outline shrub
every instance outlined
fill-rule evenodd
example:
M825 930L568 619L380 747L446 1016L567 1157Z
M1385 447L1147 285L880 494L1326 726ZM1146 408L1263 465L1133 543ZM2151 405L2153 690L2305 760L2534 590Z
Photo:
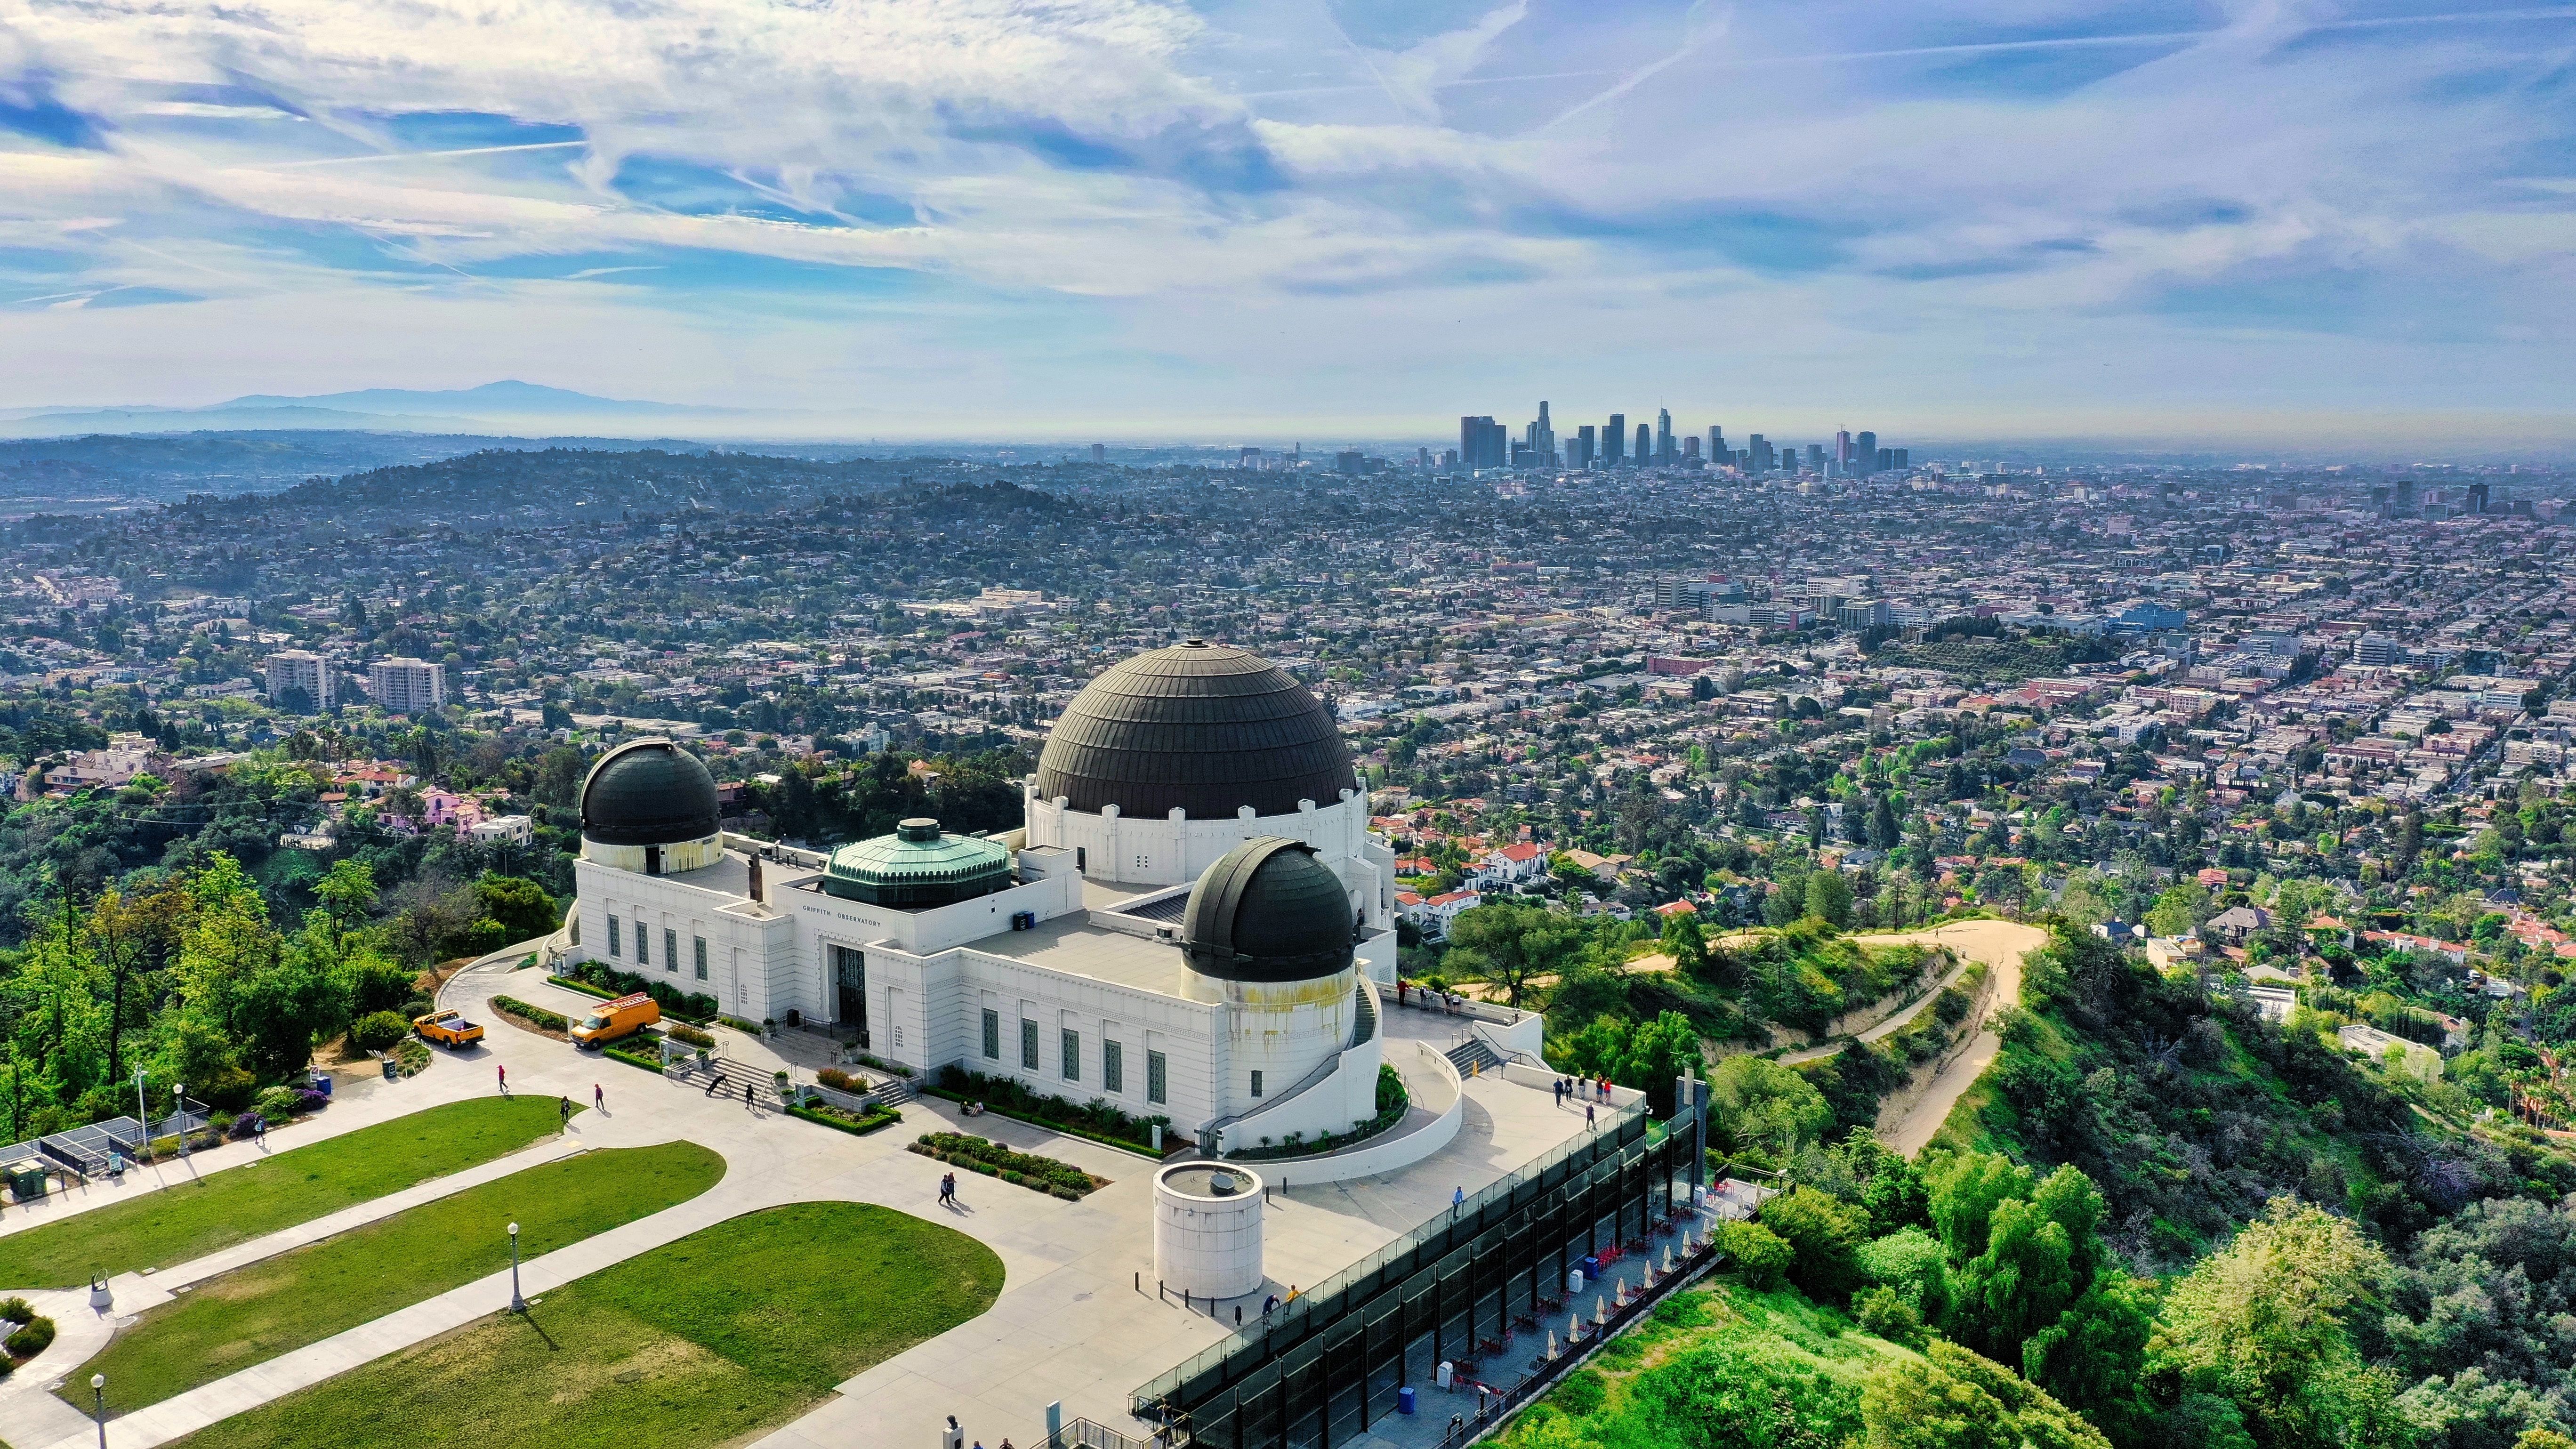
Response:
M721 1006L716 997L703 993L686 992L667 982L616 969L595 960L581 963L564 971L564 978L616 996L641 992L650 996L668 1014L698 1023L717 1017Z
M914 1145L916 1151L1041 1190L1063 1188L1079 1196L1099 1185L1088 1173L1071 1164L1038 1155L1022 1153L984 1138L949 1132L924 1133Z
M329 1104L330 1097L318 1090L304 1089L294 1089L290 1111L294 1115L300 1115L320 1110Z
M22 1296L13 1295L0 1302L0 1319L10 1323L23 1325L34 1321L37 1315L29 1302Z
M497 1012L517 1018L540 1029L559 1032L567 1031L570 1023L564 1015L506 996L494 996L490 1002Z
M1882 1286L1864 1292L1855 1302L1856 1317L1863 1331L1905 1346L1919 1349L1924 1344L1924 1326L1918 1310L1893 1288Z
M57 1327L51 1319L32 1315L30 1320L7 1337L4 1345L11 1358L24 1359L42 1352L54 1339Z
M1718 1227L1715 1236L1715 1246L1728 1257L1750 1286L1766 1291L1779 1287L1796 1251L1787 1241L1760 1224L1746 1221L1729 1221Z
M827 1067L816 1072L817 1081L824 1086L847 1093L860 1094L871 1090L868 1079L839 1069Z
M1125 1146L1151 1148L1152 1128L1159 1124L1165 1127L1165 1151L1177 1142L1166 1117L1136 1118L1099 1097L1080 1104L1059 1096L1039 1093L1011 1078L970 1072L951 1064L940 1069L937 1086L931 1092L957 1101L978 1101L998 1113Z
M256 1114L273 1122L284 1119L294 1113L297 1094L297 1089L280 1086L266 1089L259 1094L254 1104Z
M679 1022L668 1024L667 1034L671 1037L694 1047L712 1048L716 1042L712 1034L698 1027Z
M409 1024L391 1010L381 1010L360 1017L350 1028L349 1039L359 1049L372 1052L388 1050L409 1033Z
M1857 1255L1868 1225L1866 1215L1848 1206L1832 1195L1812 1188L1800 1187L1764 1202L1760 1210L1760 1222L1796 1249L1789 1277L1803 1291L1819 1301L1838 1306L1846 1303L1863 1281Z

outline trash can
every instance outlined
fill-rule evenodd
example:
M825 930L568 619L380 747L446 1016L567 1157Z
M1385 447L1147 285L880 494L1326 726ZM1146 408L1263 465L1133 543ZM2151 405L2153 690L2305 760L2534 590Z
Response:
M1435 1386L1445 1391L1453 1388L1455 1382L1453 1362L1444 1360L1437 1365L1435 1372Z
M395 1080L398 1075L398 1065L395 1059L389 1056L384 1058L381 1064L384 1080Z
M1397 1398L1397 1413L1404 1415L1413 1415L1416 1411L1416 1389L1410 1385L1399 1386Z
M1582 1269L1588 1281L1597 1281L1600 1275L1600 1266L1598 1257L1588 1255L1580 1260Z
M333 1077L330 1073L316 1071L311 1076L311 1089L327 1097L333 1096Z
M1582 1292L1586 1281L1584 1270L1579 1266L1568 1271L1566 1286L1567 1295L1571 1296Z

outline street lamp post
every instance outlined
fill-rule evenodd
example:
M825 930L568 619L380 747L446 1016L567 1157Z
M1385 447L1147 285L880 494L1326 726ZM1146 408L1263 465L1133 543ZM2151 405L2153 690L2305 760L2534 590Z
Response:
M183 1081L174 1086L174 1114L178 1117L179 1127L178 1137L180 1154L184 1161L189 1154L185 1105L185 1085Z
M521 1294L519 1270L519 1225L514 1221L508 1225L512 1258L512 1292L509 1311L524 1314L527 1310L527 1305Z
M99 1449L107 1449L103 1392L106 1379L103 1374L94 1374L90 1382L94 1392L95 1412Z
M138 1103L138 1119L143 1159L149 1162L151 1154L148 1105L145 1092L148 1073L146 1069L138 1068L135 1073L135 1081Z

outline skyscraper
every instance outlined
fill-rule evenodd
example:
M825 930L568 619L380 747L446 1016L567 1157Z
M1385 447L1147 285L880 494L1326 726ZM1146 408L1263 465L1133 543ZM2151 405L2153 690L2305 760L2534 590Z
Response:
M1574 454L1567 460L1570 467L1589 468L1595 463L1597 444L1597 430L1595 425L1581 425L1573 444Z
M1725 464L1729 459L1729 451L1720 426L1712 425L1708 432L1708 458L1713 466Z
M2489 511L2490 493L2490 485L2482 481L2469 484L2466 490L2466 513L2473 515L2483 515Z
M1626 435L1624 414L1610 414L1603 439L1604 460L1605 466L1616 466L1622 462Z
M1654 461L1650 454L1652 439L1649 425L1641 422L1635 428L1635 458L1637 466L1644 467Z
M1669 465L1676 461L1675 444L1671 416L1669 409L1659 409L1656 431L1656 444L1655 457L1658 464Z
M1555 466L1557 459L1557 447L1550 417L1549 403L1543 399L1539 405L1538 417L1532 428L1531 442L1540 466Z
M1837 430L1833 458L1836 472L1847 475L1851 470L1854 459L1854 441L1850 432L1846 430Z
M1095 443L1090 446L1090 461L1095 465L1105 463L1105 445Z
M1875 431L1864 430L1857 435L1852 471L1865 476L1874 472L1879 465Z
M1461 416L1459 457L1462 465L1471 469L1503 467L1508 462L1508 431L1488 416Z
M1757 474L1771 471L1773 464L1773 448L1761 433L1749 434L1748 447L1748 470Z
M1819 475L1825 474L1826 469L1826 448L1821 444L1810 444L1807 450L1808 470Z

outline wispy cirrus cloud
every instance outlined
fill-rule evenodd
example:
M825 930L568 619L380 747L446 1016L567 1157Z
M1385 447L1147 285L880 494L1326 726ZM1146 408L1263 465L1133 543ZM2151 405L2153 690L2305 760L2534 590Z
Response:
M1802 419L1857 405L1894 417L2065 415L2096 407L2334 409L2555 406L2571 377L2575 6L2304 0L1429 0L1399 8L1337 0L950 0L516 0L357 7L327 0L0 0L0 306L21 335L10 386L84 401L111 387L176 402L318 378L340 386L390 316L454 318L375 383L468 384L570 358L548 381L624 393L824 406L856 389L909 400L933 428L1004 407L1020 419L1234 420L1259 413L1377 423L1501 408L1500 390ZM248 340L263 326L300 330L293 352ZM533 340L512 314L577 332Z

